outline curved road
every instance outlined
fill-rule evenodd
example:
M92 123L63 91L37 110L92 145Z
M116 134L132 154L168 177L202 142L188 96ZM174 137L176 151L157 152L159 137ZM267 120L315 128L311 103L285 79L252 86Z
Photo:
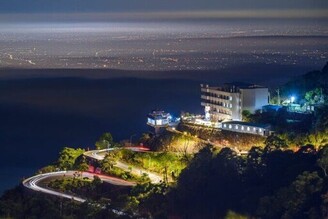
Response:
M147 174L149 178L152 183L159 183L163 180L161 176L155 173L137 167L133 167L130 165L120 161L116 161L116 162L115 166L125 171L131 171L132 174L139 175ZM111 149L96 150L88 151L84 153L84 155L90 158L97 160L103 160L108 152L111 151L115 150L119 150L121 148L109 148ZM134 150L132 151L141 152L147 152L149 149L142 147L127 147L124 149Z
M48 194L54 195L59 197L66 198L80 202L85 202L86 200L77 196L55 191L51 189L42 187L38 185L38 183L48 178L59 177L74 177L75 174L80 172L74 171L57 171L59 172L54 172L36 175L27 179L22 182L25 187L35 191L42 192ZM81 177L85 178L93 179L94 176L98 176L102 181L113 184L113 185L126 186L132 186L136 185L135 183L126 181L118 178L103 175L95 174L87 172L83 172Z
M86 200L80 197L60 192L38 185L42 181L48 178L59 177L74 177L75 173L80 173L80 171L60 171L56 172L52 172L43 174L36 175L24 180L22 183L26 188L36 191L52 195L59 197L65 198L80 202L85 202ZM137 183L127 181L119 178L103 175L86 172L82 172L82 177L86 177L92 180L94 176L98 176L102 181L115 185L124 186L133 186ZM162 177L154 173L141 169L142 168L130 167L129 165L122 162L118 161L115 166L122 169L126 171L131 171L133 174L140 175L147 173L152 183L159 183L162 179ZM98 150L88 151L83 154L86 156L98 160L103 160L107 152L117 149L113 149ZM130 147L126 149L128 149L139 152L146 152L148 149L140 147Z

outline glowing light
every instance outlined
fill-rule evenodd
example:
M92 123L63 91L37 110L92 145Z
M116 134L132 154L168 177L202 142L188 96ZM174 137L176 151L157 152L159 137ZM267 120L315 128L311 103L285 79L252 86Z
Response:
M295 96L291 96L290 99L291 103L293 103L295 101L296 97Z

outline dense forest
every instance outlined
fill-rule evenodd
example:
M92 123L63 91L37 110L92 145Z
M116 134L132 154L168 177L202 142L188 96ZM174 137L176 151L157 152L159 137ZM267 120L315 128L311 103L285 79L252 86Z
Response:
M244 159L228 148L223 149L217 154L209 147L202 149L195 157L190 164L181 174L176 187L168 193L169 202L169 209L184 218L222 218L232 212L241 216L265 218L324 218L328 216L328 179L327 175L328 145L317 151L311 146L303 146L296 152L281 149L285 146L283 140L278 139L268 139L264 150L254 146Z

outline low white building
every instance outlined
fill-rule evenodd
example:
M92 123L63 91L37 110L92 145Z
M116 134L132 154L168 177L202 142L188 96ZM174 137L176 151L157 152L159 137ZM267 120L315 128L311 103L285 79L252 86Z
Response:
M221 129L224 130L242 133L253 134L259 135L266 136L270 135L271 130L271 126L267 124L260 124L244 122L236 121L231 121L227 122L222 122L222 124Z

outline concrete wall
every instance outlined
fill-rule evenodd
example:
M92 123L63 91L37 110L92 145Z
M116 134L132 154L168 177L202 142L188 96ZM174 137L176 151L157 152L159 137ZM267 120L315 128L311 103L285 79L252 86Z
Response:
M258 88L254 89L240 89L242 104L242 110L248 110L252 113L255 113L256 110L258 110L262 109L262 106L267 105L268 105L268 97L269 95L268 88Z
M241 99L241 95L238 93L234 93L230 96L232 96L232 102L231 100L232 106L232 120L234 120L238 121L242 120L242 116Z

